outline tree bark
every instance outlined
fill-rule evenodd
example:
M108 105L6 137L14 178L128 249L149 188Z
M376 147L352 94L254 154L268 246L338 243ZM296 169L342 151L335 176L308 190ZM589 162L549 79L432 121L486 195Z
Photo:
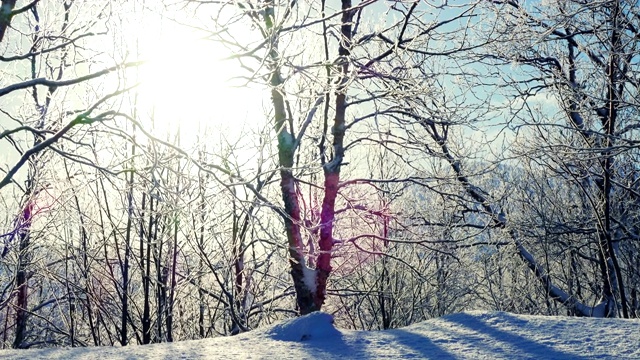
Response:
M341 71L335 98L335 117L331 131L333 139L333 158L323 166L324 180L324 196L322 204L319 247L320 251L317 261L316 290L314 301L317 308L320 309L326 298L327 281L332 270L331 261L334 242L333 231L335 216L335 202L339 191L340 173L344 155L344 139L346 127L347 89L349 66L349 59L352 36L352 27L353 15L352 4L350 0L342 0L341 38L339 44L339 59L341 67Z
M11 19L13 16L13 10L15 7L17 0L2 0L0 7L0 43L3 40L7 29L10 25Z

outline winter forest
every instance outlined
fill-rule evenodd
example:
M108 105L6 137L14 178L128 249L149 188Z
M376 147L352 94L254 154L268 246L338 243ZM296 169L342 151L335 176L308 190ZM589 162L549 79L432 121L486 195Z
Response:
M495 310L520 314L640 318L640 4L626 0L162 0L0 0L0 340L3 348L146 344L233 335L320 309L334 315L337 326L349 329L390 329L465 310Z

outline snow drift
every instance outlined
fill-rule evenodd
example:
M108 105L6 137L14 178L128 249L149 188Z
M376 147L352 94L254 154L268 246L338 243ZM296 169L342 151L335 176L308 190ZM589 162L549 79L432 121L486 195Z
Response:
M333 325L333 317L326 313L320 312L316 312L305 316L284 321L267 329L263 333L275 340L286 341L301 341L333 338L337 338L341 336L341 332L336 329Z

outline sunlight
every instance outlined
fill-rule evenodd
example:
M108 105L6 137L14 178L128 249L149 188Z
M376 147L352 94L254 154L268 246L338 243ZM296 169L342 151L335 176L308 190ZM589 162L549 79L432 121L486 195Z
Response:
M175 27L155 35L152 28L148 33L141 34L139 46L142 58L149 62L142 68L140 74L142 83L139 96L139 103L143 112L140 116L148 119L146 124L155 135L162 137L174 136L179 133L181 142L186 144L195 142L207 129L227 130L232 127L242 126L243 121L238 121L238 112L234 110L232 104L238 103L237 97L241 89L231 87L228 82L238 70L231 61L221 59L228 55L223 47L214 42L201 39L193 32Z

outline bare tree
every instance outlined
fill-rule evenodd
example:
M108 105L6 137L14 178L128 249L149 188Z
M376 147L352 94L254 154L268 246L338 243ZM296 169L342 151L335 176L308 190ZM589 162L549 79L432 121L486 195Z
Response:
M513 2L496 2L490 10L499 16L496 31L500 46L495 47L496 66L503 66L506 62L517 63L519 71L505 80L519 92L524 102L516 116L527 127L526 131L534 140L528 144L538 147L523 146L522 153L531 158L535 167L544 169L558 179L558 183L542 190L547 193L565 182L572 193L577 191L580 202L575 205L588 220L573 231L587 235L583 246L570 241L567 245L577 257L576 262L599 268L600 278L581 281L597 281L598 310L592 315L629 317L627 288L630 284L620 261L620 245L633 240L623 229L628 229L623 213L634 210L625 208L629 203L623 200L635 192L634 186L625 186L635 175L623 169L625 160L634 152L635 126L630 122L637 112L637 70L633 60L637 51L637 3L622 1L608 1L588 3L568 1L550 5L530 4L526 6ZM537 112L529 105L532 99L546 97L553 110ZM564 208L562 214L572 210Z

